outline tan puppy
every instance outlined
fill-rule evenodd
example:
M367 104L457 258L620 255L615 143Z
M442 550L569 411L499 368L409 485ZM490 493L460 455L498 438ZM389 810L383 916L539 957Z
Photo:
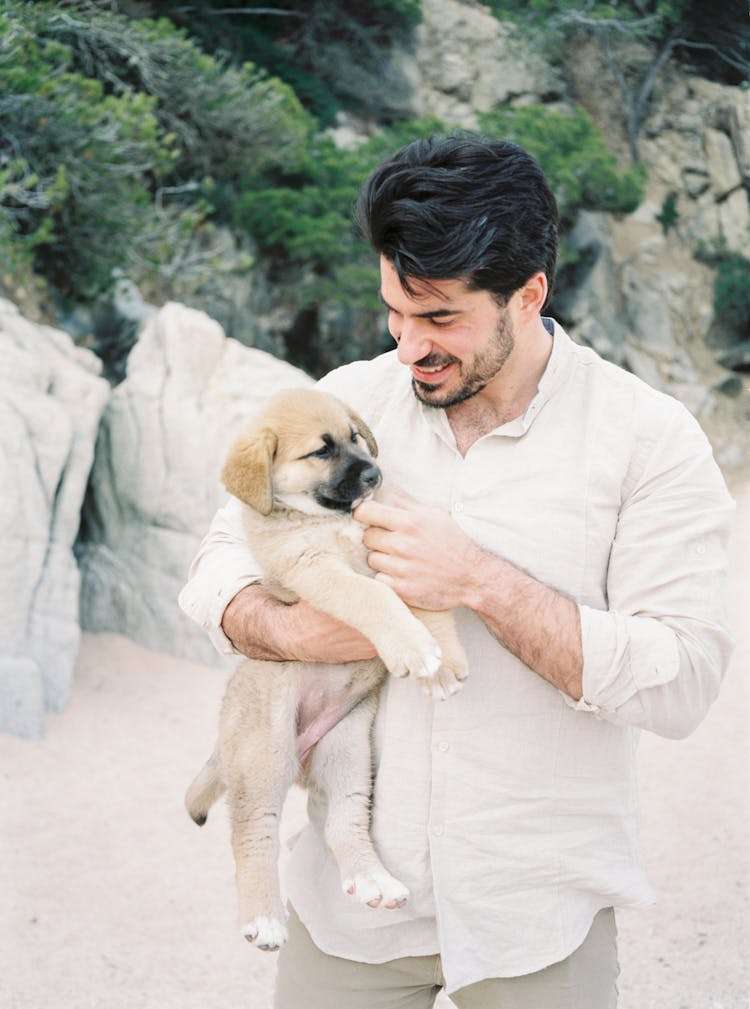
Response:
M278 826L284 798L294 780L323 793L326 801L325 839L340 868L343 890L369 906L400 907L409 891L383 867L369 835L372 776L370 734L380 688L387 670L397 676L415 676L436 699L457 691L466 675L466 662L449 613L412 612L390 589L373 579L362 540L363 527L351 517L351 510L380 484L381 474L374 461L377 450L372 433L354 412L334 398L315 389L278 392L231 449L221 477L228 491L243 502L245 533L263 575L264 585L285 603L301 599L363 632L373 643L381 658L338 665L243 660L228 685L221 710L218 748L188 790L185 803L192 818L202 825L212 804L226 790L230 812L242 935L261 949L278 949L287 937L277 869L279 851Z

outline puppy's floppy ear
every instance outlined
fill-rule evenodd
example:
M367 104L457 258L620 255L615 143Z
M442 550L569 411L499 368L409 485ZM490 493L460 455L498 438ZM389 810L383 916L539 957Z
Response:
M238 437L231 447L221 474L221 480L229 492L262 514L267 515L271 512L273 504L272 465L278 442L277 435L272 430L264 429L259 431L248 432Z
M354 426L359 435L364 439L370 453L373 457L377 457L378 452L378 448L376 440L369 427L355 411L347 406L347 411Z

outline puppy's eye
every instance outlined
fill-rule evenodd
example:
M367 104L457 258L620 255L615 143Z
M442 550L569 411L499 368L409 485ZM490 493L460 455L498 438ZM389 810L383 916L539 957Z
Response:
M357 431L356 430L352 430L351 435L351 439L352 443L356 443L358 441L359 435Z
M323 445L321 448L308 454L307 458L308 457L313 457L317 458L326 459L330 457L331 453L331 447L327 445Z

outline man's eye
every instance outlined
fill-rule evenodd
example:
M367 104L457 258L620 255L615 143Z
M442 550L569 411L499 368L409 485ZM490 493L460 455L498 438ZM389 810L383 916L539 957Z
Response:
M432 324L437 328L445 328L449 327L455 323L455 319L451 317L452 318L441 318L439 319L435 318L431 319Z

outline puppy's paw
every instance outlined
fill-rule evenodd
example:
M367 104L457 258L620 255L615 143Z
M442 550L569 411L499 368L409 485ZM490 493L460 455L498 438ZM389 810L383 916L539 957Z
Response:
M460 656L453 659L446 658L434 676L420 679L420 681L425 691L435 700L444 700L451 696L459 691L468 675L468 669L464 657Z
M261 950L272 951L278 950L287 941L288 935L286 927L279 919L271 916L256 916L241 927L241 932L244 938Z
M384 869L358 873L342 882L344 892L354 897L361 902L372 908L394 909L403 905L409 897L409 892L407 888Z
M382 655L383 660L390 673L397 677L403 677L410 676L421 680L434 678L440 668L442 659L441 649L437 643L427 631L420 628L419 632L400 642L401 647L388 656Z

